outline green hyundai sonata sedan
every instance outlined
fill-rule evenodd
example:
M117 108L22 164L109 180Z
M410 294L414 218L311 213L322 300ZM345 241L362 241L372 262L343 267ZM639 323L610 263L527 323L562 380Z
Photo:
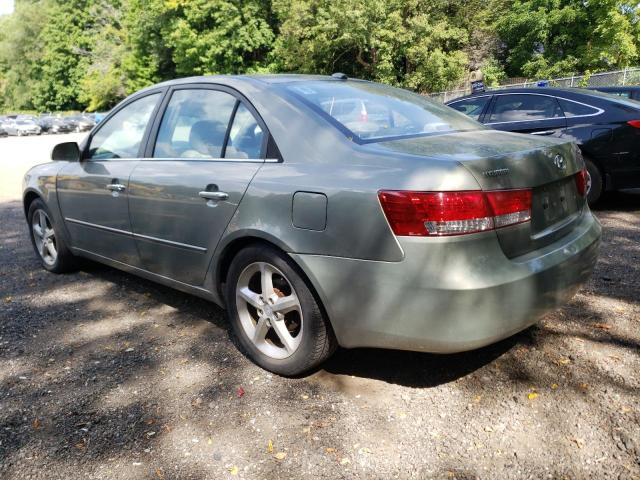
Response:
M319 365L338 347L377 347L446 353L474 349L505 338L535 323L543 313L566 302L593 271L602 229L585 203L585 169L579 150L568 141L494 131L445 106L410 92L337 74L333 76L215 76L175 80L144 89L121 102L82 142L56 145L50 162L31 169L24 178L24 206L34 248L46 270L58 273L75 268L77 257L86 257L210 300L225 308L241 349L258 365L282 375L297 375Z

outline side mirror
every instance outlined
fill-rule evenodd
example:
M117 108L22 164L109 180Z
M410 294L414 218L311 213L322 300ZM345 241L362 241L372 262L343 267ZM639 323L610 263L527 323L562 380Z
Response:
M65 142L56 145L53 149L51 155L51 160L56 161L68 161L75 162L80 161L80 150L78 144L75 142Z

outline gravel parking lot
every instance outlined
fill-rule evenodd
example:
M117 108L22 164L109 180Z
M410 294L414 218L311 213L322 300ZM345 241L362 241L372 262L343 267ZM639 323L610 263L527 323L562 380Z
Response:
M305 378L283 379L257 368L236 351L222 309L204 301L91 262L76 274L54 275L41 269L31 248L20 202L20 180L28 166L45 161L52 144L78 136L0 138L0 479L51 478L132 479L413 478L501 479L518 478L593 478L640 479L640 194L613 194L596 212L605 229L600 260L592 278L567 307L546 316L538 325L488 348L457 355L435 355L379 350L340 351L322 369Z

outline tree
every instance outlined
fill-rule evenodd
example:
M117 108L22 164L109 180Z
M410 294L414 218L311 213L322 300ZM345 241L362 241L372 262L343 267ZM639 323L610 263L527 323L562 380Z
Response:
M39 38L42 30L47 22L48 12L51 6L49 1L17 1L15 7L15 11L11 16L0 17L0 108L6 110L35 109L33 98L33 85L38 82L41 76L40 69L40 62L42 51Z
M508 74L535 77L555 77L590 70L594 72L625 67L638 60L639 33L637 3L619 0L600 0L596 2L585 2L581 0L516 0L510 9L496 21L496 31L504 45L504 61Z

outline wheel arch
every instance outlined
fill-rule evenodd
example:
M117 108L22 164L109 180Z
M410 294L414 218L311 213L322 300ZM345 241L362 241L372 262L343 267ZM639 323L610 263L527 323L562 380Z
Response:
M328 309L325 305L324 298L317 289L310 275L305 270L302 265L293 258L284 244L276 238L272 238L261 233L255 232L254 233L236 237L228 242L217 257L215 275L215 287L220 298L224 300L225 298L223 287L226 282L230 266L236 255L242 250L252 245L258 245L267 246L278 251L287 257L296 269L307 286L310 290L323 314L328 321L332 336L337 338Z
M42 195L33 189L29 189L24 193L23 198L23 205L25 217L29 214L28 213L30 206L36 199L40 199L44 202Z

